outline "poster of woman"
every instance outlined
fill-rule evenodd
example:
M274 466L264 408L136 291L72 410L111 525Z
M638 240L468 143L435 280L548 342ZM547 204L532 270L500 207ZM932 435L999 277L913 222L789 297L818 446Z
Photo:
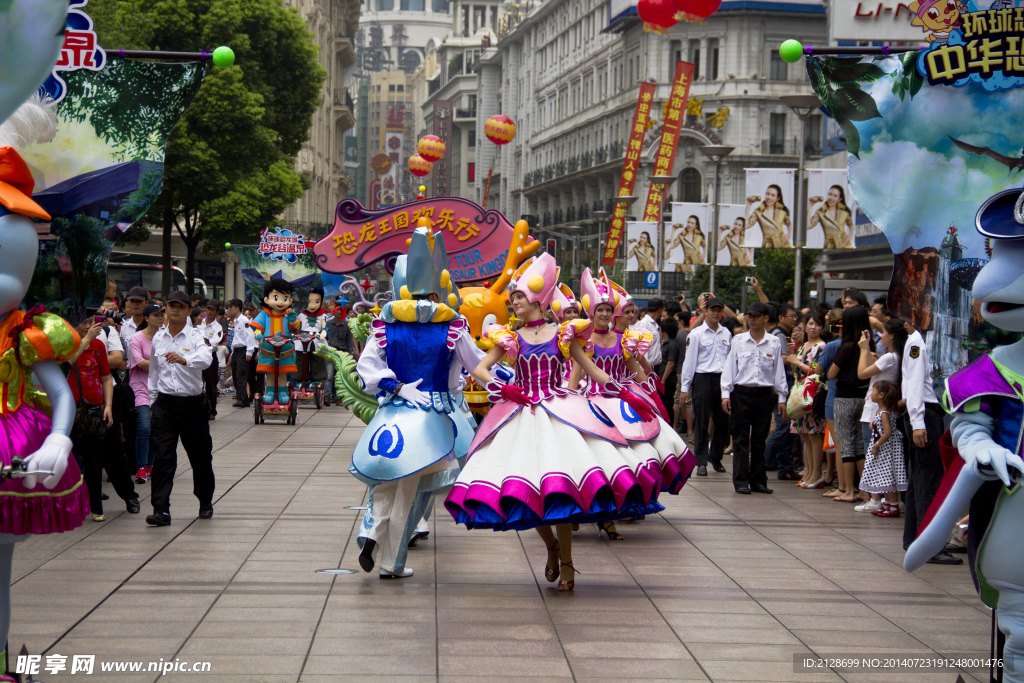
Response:
M852 194L849 189L847 170L808 170L808 190L807 221L805 241L806 247L817 249L855 249L855 236L854 231L856 208Z
M705 203L672 203L671 222L666 228L665 243L666 269L678 272L693 272L695 265L703 265L707 263L708 229L710 222L710 206Z
M747 228L745 246L756 248L793 248L792 235L793 231L792 212L787 200L794 197L794 185L795 171L791 169L746 169L746 210L745 215Z
M754 248L744 246L746 241L746 206L741 204L719 205L717 239L717 249L716 266L731 266L752 267L754 263Z
M656 237L658 233L658 222L627 222L627 271L637 271L644 272L657 270L658 266L656 247Z

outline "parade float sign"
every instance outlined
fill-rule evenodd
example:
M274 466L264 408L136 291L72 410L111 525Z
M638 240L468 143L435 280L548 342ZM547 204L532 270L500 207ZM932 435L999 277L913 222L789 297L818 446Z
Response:
M34 277L24 303L28 308L40 303L71 320L103 302L109 253L116 240L145 214L162 189L165 144L171 131L203 83L206 68L198 62L161 62L110 58L100 46L82 0L71 1L63 47L52 73L40 90L56 102L57 131L52 141L26 147L22 155L36 179L32 198L52 216L50 223L40 223L40 250Z
M1019 8L978 10L970 4L943 20L942 26L930 24L929 3L913 3L910 20L932 44L925 50L885 57L809 57L807 70L815 92L845 133L848 147L849 186L864 214L884 232L896 256L888 307L926 333L937 380L943 378L1004 339L980 318L980 307L969 295L975 276L988 257L985 240L974 227L977 211L994 194L1022 186L1024 136L1018 117L1024 100L1024 16ZM934 5L944 13L947 5Z
M485 210L473 202L455 197L445 197L415 202L383 210L368 210L352 199L342 200L336 210L334 227L328 235L316 243L313 250L317 265L325 272L342 274L356 271L383 260L390 266L394 258L407 252L406 242L421 219L425 218L433 231L442 233L449 257L448 270L455 281L461 283L497 278L505 265L507 245L512 241L514 227L499 211Z

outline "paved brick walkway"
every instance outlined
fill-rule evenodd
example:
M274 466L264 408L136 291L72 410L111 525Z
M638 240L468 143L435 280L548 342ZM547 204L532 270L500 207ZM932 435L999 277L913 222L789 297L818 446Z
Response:
M955 681L956 673L795 673L794 654L860 656L893 653L989 655L990 616L976 596L966 567L927 566L913 576L902 571L901 521L880 519L779 481L774 496L734 494L727 474L692 480L679 497L662 497L668 510L643 522L619 525L625 542L600 541L594 526L584 527L573 542L578 571L575 594L559 594L543 579L545 548L536 533L497 533L459 529L440 508L430 539L409 553L415 578L382 582L374 574L324 575L318 568L357 568L355 534L361 512L345 508L363 504L366 489L347 473L350 454L364 426L347 411L333 406L319 412L301 408L298 428L271 423L255 427L249 412L223 408L213 427L217 489L215 518L199 521L184 453L172 500L172 526L147 528L148 484L141 486L143 515L127 515L111 489L105 524L89 521L74 533L30 539L17 547L14 577L11 655L25 643L32 654L96 654L95 680L134 681L467 681L533 678L539 680ZM99 673L99 661L162 661L211 662L208 674ZM79 680L83 675L43 675L42 680Z

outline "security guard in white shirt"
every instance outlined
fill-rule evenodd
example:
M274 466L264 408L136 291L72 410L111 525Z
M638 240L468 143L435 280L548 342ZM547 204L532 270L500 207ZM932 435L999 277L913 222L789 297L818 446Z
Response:
M213 349L212 361L209 367L203 371L203 378L205 386L205 391L210 410L210 421L214 420L217 414L217 401L219 393L218 383L219 379L219 360L216 349L220 344L224 336L223 328L216 318L221 312L221 305L218 300L212 299L206 303L204 321L199 325L199 329L208 341Z
M764 452L773 414L777 407L784 412L788 394L783 359L784 350L776 336L765 333L769 310L762 302L754 302L747 310L745 318L749 331L738 335L734 338L721 378L722 409L731 416L731 431L733 439L733 483L737 493L748 494L752 491L769 494L773 492L767 486Z
M147 523L154 526L170 525L169 501L177 462L176 450L179 437L193 469L194 493L199 500L199 518L208 519L213 515L212 501L215 485L212 463L212 442L209 429L209 411L204 391L202 371L211 365L213 349L209 341L200 330L192 326L189 317L191 306L188 294L176 290L167 296L166 325L157 332L153 339L148 383L152 406L151 418L152 426L150 445L153 452L152 495L154 513L146 518Z
M721 376L731 346L732 334L720 323L724 315L724 302L716 297L710 297L704 306L705 322L689 333L685 342L687 350L680 374L680 400L683 405L692 393L694 420L694 442L698 464L697 476L707 476L707 466L709 459L716 472L726 472L722 462L723 454L729 440L729 416L722 410ZM709 420L713 425L709 453Z

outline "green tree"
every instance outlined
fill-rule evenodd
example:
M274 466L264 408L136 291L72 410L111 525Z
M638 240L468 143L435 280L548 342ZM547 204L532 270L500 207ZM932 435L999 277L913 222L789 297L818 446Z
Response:
M229 44L236 54L235 66L228 69L210 69L191 106L172 133L167 146L163 191L144 220L163 234L164 291L170 288L171 241L175 232L186 243L188 288L193 289L195 255L201 243L211 254L222 250L226 241L243 242L252 240L304 192L304 183L294 169L294 159L307 137L326 73L318 64L317 49L302 18L277 0L94 0L88 5L102 43L108 47L198 52Z
M777 249L756 249L753 268L735 267L716 267L715 294L728 303L738 307L741 303L745 277L752 276L757 278L762 289L771 301L785 302L793 300L796 251ZM815 265L821 250L803 249L801 300L806 304L814 282L813 275ZM710 269L706 266L697 266L691 280L691 306L696 306L696 299L701 293L709 290L709 277ZM757 299L752 292L748 296L748 303Z

